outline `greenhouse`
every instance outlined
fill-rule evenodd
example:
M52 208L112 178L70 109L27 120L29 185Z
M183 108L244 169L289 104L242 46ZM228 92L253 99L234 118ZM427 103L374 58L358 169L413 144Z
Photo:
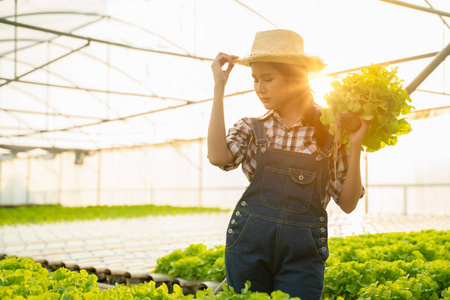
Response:
M308 79L315 104L331 112L332 100L343 101L346 110L363 104L348 104L353 94L362 90L357 73L375 82L370 70L387 70L384 76L397 76L396 88L402 90L391 97L407 96L411 100L394 122L403 128L388 138L373 135L378 149L364 145L359 164L364 191L355 208L349 215L332 199L326 207L328 245L317 248L329 250L325 265L323 299L450 299L450 140L445 130L450 127L450 2L446 0L300 0L175 0L169 1L125 0L0 0L0 299L113 299L201 299L252 299L258 293L250 286L235 292L225 282L225 245L234 208L247 210L240 198L249 189L249 181L240 168L227 172L211 164L208 154L208 130L215 100L214 62L219 52L249 58L257 32L279 29L290 29L303 37L305 53L324 62L323 70L310 74ZM224 123L227 130L244 117L259 117L267 111L255 92L257 84L252 68L237 63L230 74L223 96ZM280 290L256 299L291 299ZM337 93L350 86L352 90L342 97Z

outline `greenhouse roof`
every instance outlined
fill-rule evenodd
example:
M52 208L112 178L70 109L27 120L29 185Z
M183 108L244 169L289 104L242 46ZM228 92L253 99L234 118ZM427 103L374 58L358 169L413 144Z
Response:
M1 0L0 5L0 147L5 158L12 153L34 151L41 155L69 150L83 152L109 148L130 147L181 140L199 139L206 136L213 90L211 62L219 51L243 56L248 55L256 31L278 28L292 29L304 36L306 52L321 57L327 65L326 69L310 81L317 101L321 105L323 96L330 88L329 82L365 65L390 62L408 87L415 82L413 104L417 110L448 107L448 62L442 62L449 52L442 52L449 42L450 2L445 0L388 1L334 0L306 1L286 0L278 1L198 0L194 1L106 0L24 1ZM238 66L232 71L226 91L226 124L230 125L241 117L262 114L262 109L252 91L252 80L247 67ZM437 64L417 83L417 78L434 60Z

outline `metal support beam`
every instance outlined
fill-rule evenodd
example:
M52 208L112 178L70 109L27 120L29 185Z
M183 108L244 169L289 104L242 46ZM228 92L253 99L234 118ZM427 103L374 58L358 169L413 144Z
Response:
M47 15L78 15L99 17L100 18L90 23L87 23L81 26L84 27L100 20L106 18L115 22L135 28L140 30L148 34L153 35L161 39L175 47L183 51L187 54L190 54L188 50L185 49L161 35L151 31L144 27L139 25L122 20L109 15L100 14L96 13L89 12L67 11L47 11L43 12L36 12L17 14L17 17L22 17L33 16L40 15L38 16ZM7 19L15 17L15 14L10 16L4 16L3 18ZM78 29L72 29L70 32L76 31Z
M28 49L46 42L51 42L61 36L57 35L53 37L45 40L29 39L18 39L18 41L26 41L33 42L32 44L15 49L1 53L0 52L0 57L3 57L11 53L17 52ZM84 24L70 30L69 33L71 33L78 30L91 25L98 22L99 21L103 19L101 18ZM5 40L0 40L0 42L5 42L10 41L7 39L3 39Z
M151 95L145 94L135 93L116 91L111 91L101 89L87 88L75 86L60 85L56 84L52 84L41 82L19 80L8 78L0 77L0 80L12 81L25 84L29 84L41 86L60 88L66 89L79 90L94 93L104 93L120 95L129 96L133 96L147 98L155 98L163 100L169 100L182 101L188 103L193 102L190 100L172 97L167 97L155 95Z
M96 120L102 120L101 118L95 117L76 115L71 115L59 113L41 112L37 111L21 110L16 109L2 108L0 106L0 111L3 111L9 113L31 114L40 115L51 116L69 118L83 119Z
M84 40L97 43L115 46L128 49L147 52L150 52L158 54L169 55L205 61L212 61L215 59L185 54L177 53L152 49L141 47L136 47L121 43L108 41L96 38L83 36L65 32L50 29L17 22L10 21L4 18L0 18L0 23L1 23L13 26L20 27L43 32L64 36L71 38Z
M99 92L103 93L123 95L125 92L119 92L108 90L110 91L95 89L97 90L79 87L73 82L59 74L51 71L47 70L48 73L72 84L72 86L60 85L53 85L48 83L25 81L19 81L17 82L39 85L49 87L56 87L68 89L81 90L88 92L95 99L101 104L106 106L108 112L112 112L109 106L102 102L100 98L95 95L95 92ZM81 52L80 50L79 54L101 63L118 72L133 81L146 88L149 88L145 83L139 80L130 74L119 68L99 58L89 54ZM156 95L152 90L149 94L126 93L125 96L132 96L150 98L155 98L163 100L163 101L168 100L182 101L187 103L191 101L189 100L171 97L165 97ZM70 48L65 45L59 44L53 41L52 45L54 45L70 50ZM27 65L34 66L26 62L18 61L22 64ZM3 57L3 59L8 59L10 58ZM56 111L56 109L52 107L52 109Z
M57 109L45 101L40 99L34 94L28 91L28 89L25 90L15 86L10 85L9 88L15 89L22 93L26 94L29 97L49 107L59 115L64 116L64 114L60 113ZM112 65L107 65L107 66L117 71L133 81L145 87L146 87L144 83L138 80L129 74L116 67ZM117 113L112 111L110 107L105 104L95 93L90 91L85 91L88 93L99 103L105 106L108 112L114 113L117 117ZM50 71L52 70L47 69L47 73L68 82L72 84L72 87L76 88L76 83L65 77L55 72ZM105 64L107 63L95 57L81 51L77 53L84 56L85 56ZM52 44L61 47L68 50L72 48L56 43ZM21 64L33 67L36 67L33 65L23 61L19 61ZM47 85L48 83L42 83L39 85ZM73 124L72 120L69 118L67 119ZM3 59L8 59L10 58L3 57ZM163 101L167 99L162 98ZM101 120L99 117L97 120ZM130 128L134 128L131 125ZM152 95L156 96L154 93Z
M420 84L434 71L439 64L445 60L448 55L450 55L450 42L446 47L441 50L434 58L424 69L406 88L406 90L409 94L413 93Z
M450 12L440 11L442 10L436 10L432 8L425 7L401 1L395 0L379 0L381 1L409 8L426 12L436 14L442 16L450 17Z
M413 61L432 57L434 57L440 52L430 52L432 53L427 53L425 54L408 57L399 59L376 63L374 64L381 65L392 64L396 64ZM338 75L361 70L362 67L365 67L363 66L355 68L354 68L325 74L325 76L334 77Z
M69 52L46 63L33 69L18 76L16 75L14 79L7 79L5 83L0 84L0 88L14 81L19 81L19 79L30 74L47 66L64 58L89 46L91 44L88 42L82 46Z
M450 96L450 94L448 93L443 92L439 92L427 90L420 89L416 89L417 92L420 92L433 94L446 96Z
M276 28L279 29L279 27L271 21L256 11L250 7L244 4L238 0L235 0L236 2L248 10L256 15L270 24Z
M49 152L60 153L64 152L79 151L89 152L89 156L90 155L94 153L99 149L79 148L67 148L55 147L33 146L24 146L16 145L4 144L0 144L0 148L1 148L7 149L13 152L26 152L35 149L42 149Z
M68 131L81 128L104 124L110 122L123 121L127 119L144 116L155 113L184 107L191 105L204 103L209 102L213 100L213 98L209 98L207 99L201 100L184 104L172 106L164 108L153 110L131 115L121 117L112 119L107 119L97 122L90 123L86 124L75 125L75 126L57 129L48 130L40 131L34 131L30 133L26 134L19 134L15 135L3 136L6 138L19 137L23 137L46 133L64 131ZM248 93L255 91L253 90L248 90L246 91L238 92L226 95L223 97L231 97Z
M442 16L439 16L439 17L445 26L449 29L450 29L450 27L448 23L446 21ZM434 9L434 8L431 3L427 0L424 0L428 5L430 8Z

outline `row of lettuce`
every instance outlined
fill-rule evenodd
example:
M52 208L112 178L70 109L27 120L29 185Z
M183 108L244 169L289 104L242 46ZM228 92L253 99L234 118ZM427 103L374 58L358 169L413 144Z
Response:
M441 299L450 300L450 231L427 230L419 232L403 233L388 233L340 238L330 238L329 242L331 255L327 262L323 299L333 300L346 299L423 299L437 300ZM169 290L165 284L159 286L154 282L136 285L117 285L112 289L100 291L96 277L82 270L78 273L65 269L49 272L39 264L35 264L31 259L9 257L0 262L0 299L194 299L290 299L286 293L277 292L270 295L252 292L247 289L238 293L228 288L216 295L212 295L212 290L199 291L194 295L183 295L182 289L175 285ZM188 280L211 280L220 282L225 278L224 263L224 245L208 248L204 245L198 244L172 252L158 260L158 265L154 272L167 274L174 278L178 277Z
M329 238L329 245L331 254L328 260L325 274L324 299L334 300L339 298L350 299L446 299L450 300L450 231L427 230L407 233L403 232L361 235L343 238ZM218 246L208 249L202 244L192 245L184 250L178 250L158 259L158 265L154 272L167 274L172 277L179 277L190 280L202 279L220 281L225 278L224 261L224 246Z
M110 289L100 290L96 275L90 275L84 270L77 272L62 268L51 273L40 264L35 262L30 258L7 257L0 261L0 300L22 300L26 299L35 300L109 300L113 299L118 300L154 300L179 299L183 300L200 299L210 300L215 299L244 299L277 300L290 299L289 295L279 291L273 292L271 295L249 291L250 283L248 282L245 289L238 293L224 285L224 290L213 296L212 288L200 291L195 294L184 295L182 290L178 285L174 285L170 291L165 283L158 285L153 281L136 285L117 285Z
M180 207L165 205L166 206L154 205L141 205L107 206L68 207L57 205L44 205L40 206L34 205L33 206L3 207L0 208L0 225L10 225L34 223L51 223L67 221L106 219L127 218L168 215L174 215L194 213L210 213L223 212L224 210L217 208L195 207Z

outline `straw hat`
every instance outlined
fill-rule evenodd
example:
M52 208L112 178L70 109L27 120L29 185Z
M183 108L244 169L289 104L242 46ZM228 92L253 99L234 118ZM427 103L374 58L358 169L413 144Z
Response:
M309 72L317 72L323 69L325 65L320 58L313 56L306 55L304 52L304 45L302 36L291 30L277 29L276 30L262 31L256 33L252 47L250 56L235 60L235 63L247 66L254 62L269 62L293 64L302 65L306 67Z

